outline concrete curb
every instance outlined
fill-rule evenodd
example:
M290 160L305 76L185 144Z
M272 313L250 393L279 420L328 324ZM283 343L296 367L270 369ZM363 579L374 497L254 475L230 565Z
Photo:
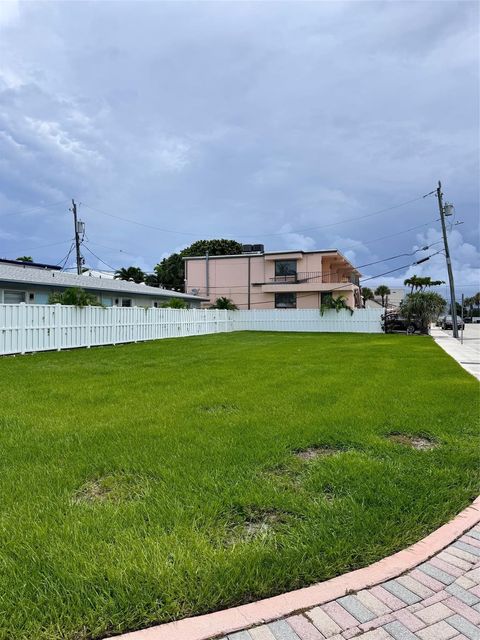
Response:
M424 562L443 549L471 528L480 522L480 495L472 504L450 521L422 540L403 550L362 569L356 570L330 580L280 595L225 610L160 625L146 629L116 636L117 640L207 640L215 636L221 636L274 620L334 600L347 594L371 587L396 577Z

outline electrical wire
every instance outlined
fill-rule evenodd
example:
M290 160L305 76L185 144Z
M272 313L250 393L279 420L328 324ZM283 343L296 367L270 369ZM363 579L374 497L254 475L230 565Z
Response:
M28 209L19 211L6 213L4 214L0 214L0 218L8 217L30 213L34 213L39 211L43 211L44 209L49 208L63 204L66 204L70 200L64 200L52 203L38 206L32 209Z
M103 264L113 271L117 271L117 269L116 269L107 263L98 256L92 251L88 247L85 243L84 246L83 244L84 248Z
M75 246L73 242L72 243L68 252L66 256L60 260L57 264L57 266L60 266L60 263L64 263L61 266L61 271L65 270L65 266Z
M364 219L382 214L408 205L423 199L435 192L430 193L416 197L407 201L367 214L344 219L340 221L334 222L328 224L309 227L301 229L296 229L282 232L255 234L233 234L237 237L272 237L288 235L296 233L301 233L309 231L334 227L345 223ZM160 231L164 233L170 233L179 235L198 236L198 233L178 231L159 227L120 216L92 206L82 202L81 205L102 214L122 221L131 223L140 226ZM232 234L219 234L224 236Z

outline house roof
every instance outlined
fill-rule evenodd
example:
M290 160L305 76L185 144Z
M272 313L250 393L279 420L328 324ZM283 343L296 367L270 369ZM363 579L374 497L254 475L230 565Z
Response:
M71 274L46 268L42 269L23 266L0 263L0 287L2 283L29 285L41 285L51 287L80 287L84 289L117 293L127 293L160 298L180 298L188 300L208 300L201 297L169 290L121 280L83 275Z

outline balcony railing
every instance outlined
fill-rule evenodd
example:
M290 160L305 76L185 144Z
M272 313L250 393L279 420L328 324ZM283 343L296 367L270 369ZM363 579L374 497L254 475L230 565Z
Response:
M296 274L282 275L278 275L269 279L269 283L274 284L291 284L314 283L351 283L358 284L358 277L355 275L342 275L331 273L322 274L322 272L297 272Z

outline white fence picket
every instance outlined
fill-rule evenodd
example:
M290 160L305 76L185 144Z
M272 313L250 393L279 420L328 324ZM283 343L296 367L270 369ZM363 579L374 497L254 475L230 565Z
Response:
M134 342L173 337L182 337L236 331L349 332L382 333L381 309L359 309L354 312L327 310L322 317L318 309L272 310L248 310L232 311L220 310L152 308L86 307L82 308L62 305L28 305L21 303L16 305L0 304L0 355Z

